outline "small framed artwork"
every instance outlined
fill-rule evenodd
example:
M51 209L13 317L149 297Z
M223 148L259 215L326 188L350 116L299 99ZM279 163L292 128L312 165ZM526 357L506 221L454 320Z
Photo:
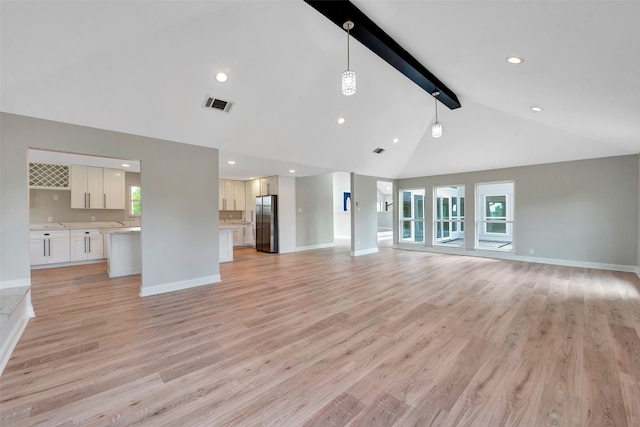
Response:
M350 211L351 207L351 201L350 192L344 192L343 195L343 211Z

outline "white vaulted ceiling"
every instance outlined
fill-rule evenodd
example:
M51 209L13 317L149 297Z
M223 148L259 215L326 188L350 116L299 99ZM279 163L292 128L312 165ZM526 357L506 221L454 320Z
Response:
M357 72L357 94L347 98L340 93L340 74L346 67L346 35L341 29L301 0L245 1L1 1L1 110L7 112L221 149L221 176L232 178L288 173L293 168L299 176L338 170L391 178L400 178L637 153L640 147L640 1L356 1L352 2L458 95L463 107L453 111L439 104L439 118L444 127L444 137L435 140L429 135L435 112L433 98L355 40L351 40L351 68ZM234 103L229 113L201 108L206 94ZM505 62L508 55L522 56L526 62L516 66ZM214 77L217 71L227 71L230 80L219 84ZM545 110L535 114L529 108L538 104ZM381 155L371 153L377 146L387 150ZM336 125L337 117L347 117L346 124Z

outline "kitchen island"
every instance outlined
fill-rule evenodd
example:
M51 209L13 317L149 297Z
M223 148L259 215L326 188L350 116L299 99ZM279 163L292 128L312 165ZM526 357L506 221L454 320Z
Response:
M109 229L100 230L107 242L107 271L110 278L137 274L141 274L141 256L140 233L141 227L125 227L127 228Z
M233 261L233 226L229 225L222 225L222 223L219 227L219 262L226 262Z

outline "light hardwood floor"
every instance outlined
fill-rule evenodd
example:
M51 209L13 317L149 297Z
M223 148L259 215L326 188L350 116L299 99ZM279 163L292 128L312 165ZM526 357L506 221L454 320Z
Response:
M636 274L397 250L385 246L376 254L350 258L345 247L279 255L265 254L248 249L236 251L236 261L221 265L222 283L163 295L139 298L139 276L108 280L104 264L32 271L32 298L38 317L31 320L0 380L0 426L140 425L165 426L504 426L640 426L640 280Z

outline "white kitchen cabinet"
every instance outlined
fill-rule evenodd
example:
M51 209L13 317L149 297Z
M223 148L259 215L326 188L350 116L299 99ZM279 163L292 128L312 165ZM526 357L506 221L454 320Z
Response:
M233 244L232 229L228 227L219 229L219 262L226 262L233 261Z
M61 263L70 261L70 243L68 230L52 230L48 231L30 231L30 264L35 265Z
M125 209L125 171L117 169L105 168L103 170L103 183L104 205L104 209Z
M228 211L244 211L246 206L245 201L245 186L243 181L227 180L219 180L219 210Z
M263 178L259 181L261 181L261 191L259 195L278 195L278 187L277 176L272 176L270 177Z
M238 226L234 226L232 230L233 230L233 245L234 247L243 246L244 244L244 237L243 230L244 232L244 227Z
M248 224L243 227L244 235L243 233L244 242L244 246L255 246L255 237L254 232L255 234L254 228L252 224Z
M246 191L245 192L246 196L245 201L245 220L251 222L255 221L256 200L256 196L260 195L260 179L254 179L256 180L247 181L245 187Z
M104 253L104 240L103 236L98 229L83 229L79 230L70 230L70 260L73 261L92 260L105 258Z
M245 181L233 181L233 210L240 211L244 211L246 207Z
M225 196L225 180L220 179L219 182L219 187L218 191L219 197L219 211L221 211L225 210L226 199Z
M71 202L71 208L90 209L125 209L125 172L121 170L79 165L70 165L70 172Z
M103 208L103 172L102 168L96 167L77 165L70 165L70 172L71 200L71 208L86 208L99 209Z

